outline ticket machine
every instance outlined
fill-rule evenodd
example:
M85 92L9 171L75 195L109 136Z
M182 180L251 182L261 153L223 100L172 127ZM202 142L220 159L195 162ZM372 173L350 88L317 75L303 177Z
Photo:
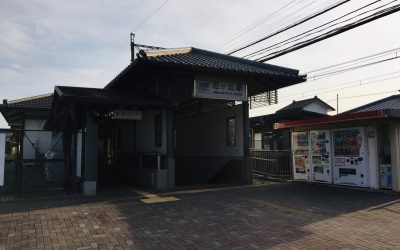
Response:
M331 151L330 130L317 130L315 131L310 131L311 157L310 162L311 160L312 181L332 183L332 168L331 155Z
M359 186L365 187L368 186L369 179L368 166L368 159L366 150L366 140L363 127L359 127L357 128L348 128L333 130L332 136L333 144L333 157L334 183L339 184Z
M310 181L311 169L310 171L309 148L309 132L292 132L292 137L293 162L294 180L303 180Z

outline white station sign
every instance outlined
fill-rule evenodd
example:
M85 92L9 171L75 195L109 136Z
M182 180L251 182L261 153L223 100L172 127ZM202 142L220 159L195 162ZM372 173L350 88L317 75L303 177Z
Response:
M127 120L141 120L142 118L142 111L134 110L113 110L112 115L112 119Z
M236 82L228 80L208 79L194 79L194 91L193 96L200 98L217 99L239 101L247 101L247 85L244 83Z

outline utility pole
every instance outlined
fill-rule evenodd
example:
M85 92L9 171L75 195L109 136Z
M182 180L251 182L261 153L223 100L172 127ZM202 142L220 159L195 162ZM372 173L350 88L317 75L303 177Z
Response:
M339 112L339 101L338 92L337 94L337 107L336 111L337 109L337 115Z
M131 53L131 62L133 62L135 58L134 48L135 44L134 42L135 34L131 33L130 36Z

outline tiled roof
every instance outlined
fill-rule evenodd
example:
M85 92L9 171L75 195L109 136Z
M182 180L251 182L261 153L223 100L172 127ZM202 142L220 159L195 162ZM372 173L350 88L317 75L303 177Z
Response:
M300 75L298 70L288 68L249 60L196 48L190 47L189 48L167 49L147 51L142 50L138 53L138 57L108 84L105 88L110 88L121 81L121 79L138 69L150 68L153 66L171 69L181 69L194 72L199 71L213 74L240 75L247 78L254 77L260 77L266 79L276 79L268 82L270 90L289 86L306 80L304 75ZM126 81L131 81L131 78L127 77Z
M400 110L400 95L395 95L388 97L359 107L349 110L343 113L349 113L364 112L377 110L388 109L396 109Z
M141 57L139 59L162 63L191 66L209 68L217 70L224 70L251 73L271 75L291 77L298 77L299 70L291 69L263 63L222 54L191 47L189 48L172 49L148 51L140 53Z
M15 108L36 109L50 109L51 107L52 102L53 98L53 94L45 94L43 95L35 96L9 101L7 103L8 107Z
M332 111L335 110L335 109L317 97L312 98L298 101L294 101L290 104L289 105L282 108L277 111L278 112L286 111L291 110L298 109L302 109L308 105L314 102L317 102L324 106L328 109Z

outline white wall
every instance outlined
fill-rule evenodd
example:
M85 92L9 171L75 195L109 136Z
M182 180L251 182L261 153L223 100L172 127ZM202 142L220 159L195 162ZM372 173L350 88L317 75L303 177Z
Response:
M174 127L176 130L176 144L175 155L180 156L206 156L243 157L243 126L242 105L237 105L237 106L197 115L192 116L187 119L174 122ZM236 146L226 146L226 119L229 117L236 117Z
M303 108L306 111L314 112L316 113L327 114L327 109L323 106L316 102L312 102L312 103Z
M367 126L366 131L367 144L368 158L368 162L370 174L369 173L370 178L369 183L370 181L370 187L375 189L379 189L379 177L378 156L378 149L377 142L378 144L377 135L378 137L376 126L374 125L369 125L371 126Z
M23 143L23 159L35 159L36 155L35 148L37 149L38 153L44 154L51 148L52 138L52 132L34 131L26 131L24 136ZM25 121L25 125L24 130L42 130L46 120L39 120L27 119Z
M392 177L393 186L393 190L398 191L400 191L400 122L398 121L390 125L390 139L391 155Z
M157 110L158 111L152 110L147 111L143 111L142 116L142 120L137 121L136 126L136 148L137 152L159 152L166 155L166 112ZM161 113L162 113L162 147L155 147L155 115Z

